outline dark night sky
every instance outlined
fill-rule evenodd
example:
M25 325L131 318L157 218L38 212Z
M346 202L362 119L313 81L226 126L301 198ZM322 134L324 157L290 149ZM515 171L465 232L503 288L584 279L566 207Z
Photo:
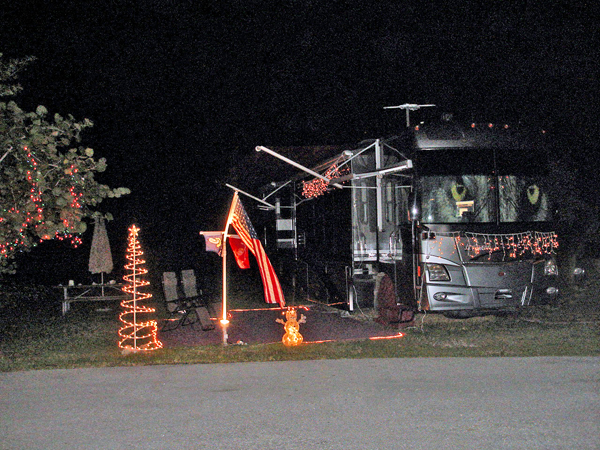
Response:
M84 144L108 159L109 169L100 179L110 185L131 187L133 194L122 200L100 205L117 216L108 233L123 235L134 219L146 234L150 253L167 261L197 257L198 230L221 228L232 192L222 184L231 165L260 146L354 143L363 138L393 134L403 123L403 114L383 110L383 106L405 103L436 103L438 112L450 111L467 120L525 122L559 131L574 130L585 140L598 132L598 29L593 8L584 2L545 2L543 9L527 3L463 2L419 2L378 1L218 1L157 0L88 2L84 1L19 1L0 8L0 51L7 57L37 56L37 60L19 79L25 89L17 101L28 109L42 103L52 112L90 118L96 126L84 136ZM592 161L586 153L581 163Z

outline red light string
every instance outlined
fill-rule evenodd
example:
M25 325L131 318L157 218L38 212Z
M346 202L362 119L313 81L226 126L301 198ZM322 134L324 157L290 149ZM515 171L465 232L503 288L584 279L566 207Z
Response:
M316 178L312 180L303 182L302 195L306 198L315 198L325 193L328 189L329 183L324 180L319 178ZM340 168L337 162L334 162L326 171L323 176L330 179L340 177L349 171L348 166Z
M514 259L525 256L544 255L554 254L559 246L557 233L553 232L526 231L521 233L505 234L499 234L464 232L428 232L424 234L426 247L426 254L431 254L432 246L437 244L437 255L444 255L444 249L448 249L444 240L450 238L453 242L451 255L459 247L463 248L471 259L478 256L488 254L488 259L492 259L492 254L502 253L504 259Z

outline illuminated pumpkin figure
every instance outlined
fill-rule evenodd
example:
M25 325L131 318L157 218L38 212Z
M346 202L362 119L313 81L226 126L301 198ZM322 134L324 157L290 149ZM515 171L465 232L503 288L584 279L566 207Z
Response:
M281 319L276 319L276 322L280 323L284 325L285 333L282 338L282 343L286 346L293 346L301 344L303 341L303 336L299 332L299 323L306 323L306 318L302 313L300 320L297 320L297 312L296 308L288 308L284 313L286 317L286 322Z

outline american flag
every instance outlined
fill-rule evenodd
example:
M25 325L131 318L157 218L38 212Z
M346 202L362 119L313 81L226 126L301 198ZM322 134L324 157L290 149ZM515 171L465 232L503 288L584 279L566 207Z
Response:
M277 276L267 256L255 230L251 223L247 214L238 196L237 192L235 192L231 208L233 212L231 217L231 223L244 243L254 255L258 263L263 283L265 298L265 302L273 304L277 303L282 307L286 306L282 290Z

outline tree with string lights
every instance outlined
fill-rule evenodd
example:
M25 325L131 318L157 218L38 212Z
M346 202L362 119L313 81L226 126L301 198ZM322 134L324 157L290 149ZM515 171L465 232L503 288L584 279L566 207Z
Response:
M127 188L113 189L96 181L94 175L107 169L105 158L95 159L93 149L81 146L81 132L93 125L90 120L76 121L73 116L62 117L59 113L50 118L47 109L39 105L34 112L25 112L14 101L0 102L0 273L15 273L14 258L18 252L28 251L44 240L57 239L68 239L76 246L81 242L80 236L87 228L85 220L99 214L94 208L105 198L122 196L130 192ZM28 58L5 61L0 52L0 97L16 95L22 89L15 81L18 72L34 59ZM104 216L110 221L110 213Z
M125 286L121 289L131 296L120 303L123 309L119 317L123 325L119 330L120 341L119 346L125 353L143 351L155 350L162 347L162 343L157 339L157 320L146 319L151 314L156 310L140 303L152 297L150 293L144 292L143 288L151 284L142 277L149 272L144 268L145 260L142 259L143 253L138 237L139 229L133 224L129 229L127 254L126 258L130 261L124 266L128 273L124 276Z

